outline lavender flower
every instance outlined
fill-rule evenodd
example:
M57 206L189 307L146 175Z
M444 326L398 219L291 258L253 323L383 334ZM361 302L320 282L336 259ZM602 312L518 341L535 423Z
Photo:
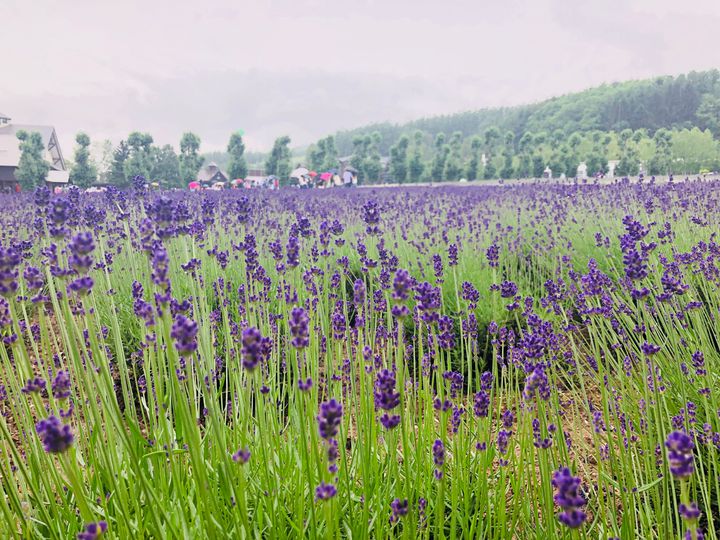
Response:
M582 509L587 503L585 498L581 492L581 483L579 478L572 475L568 467L562 467L553 473L552 484L556 491L554 498L555 503L564 510L558 515L559 520L564 524L570 528L577 528L581 526L586 519L586 514Z
M389 520L390 524L397 523L401 517L407 515L409 508L409 504L407 499L402 499L396 498L390 503L391 509L391 514Z
M258 364L267 360L272 349L272 343L270 339L262 336L259 329L252 327L242 330L242 347L241 351L242 359L242 366L251 372Z
M337 493L337 489L335 485L323 482L322 482L316 487L315 494L315 499L318 501L326 501L334 497Z
M196 322L182 315L176 315L171 331L170 337L174 340L174 345L181 357L191 356L197 349L197 342L196 338L198 331L198 326Z
M343 408L341 404L333 398L326 402L321 404L319 413L317 417L319 433L322 438L327 440L336 437L342 420L343 412Z
M108 527L107 522L103 521L99 521L99 522L87 524L83 532L78 533L77 540L97 540L106 532Z
M296 307L292 309L290 314L289 323L290 330L293 337L291 341L292 346L298 349L303 349L309 345L309 318L306 311L302 308Z
M242 465L248 462L251 456L250 450L246 447L237 450L232 456L233 461Z
M36 430L43 444L45 451L49 453L63 453L71 447L74 441L74 437L69 425L63 425L58 418L54 416L49 417L36 423Z
M694 462L693 451L695 446L690 436L683 432L679 431L675 431L670 433L666 440L665 445L668 450L668 460L671 473L678 479L685 479L691 477L694 471Z
M434 443L432 448L433 460L435 467L435 476L438 480L442 479L443 475L443 468L445 461L445 450L443 442L438 438Z
M376 378L374 396L376 408L390 411L397 407L400 403L400 393L395 391L396 383L395 373L386 369L378 372ZM397 415L391 415L386 412L381 418L381 422L386 429L391 429L397 426L401 418Z

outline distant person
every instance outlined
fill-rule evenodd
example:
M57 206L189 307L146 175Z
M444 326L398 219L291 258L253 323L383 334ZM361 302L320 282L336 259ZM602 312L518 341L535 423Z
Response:
M343 173L343 185L345 188L349 188L353 186L353 176L352 172L346 169Z

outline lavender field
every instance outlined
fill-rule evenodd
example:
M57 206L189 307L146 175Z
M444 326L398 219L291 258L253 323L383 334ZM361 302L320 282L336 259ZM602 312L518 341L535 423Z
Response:
M45 190L1 198L0 317L3 345L0 349L0 538L198 538L458 538L717 539L720 510L720 242L720 182L710 181L527 185L300 191L150 192L138 178L132 190L51 195Z

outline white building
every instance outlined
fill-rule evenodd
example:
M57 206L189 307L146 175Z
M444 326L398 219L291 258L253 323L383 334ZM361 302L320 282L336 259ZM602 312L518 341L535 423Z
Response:
M20 142L17 137L17 133L22 130L29 133L36 132L40 134L45 148L43 156L50 166L47 178L48 183L54 185L63 185L69 182L69 173L59 145L57 135L53 126L17 124L11 122L11 118L4 114L0 113L0 187L16 186L17 180L14 173L19 164L21 153L19 147Z

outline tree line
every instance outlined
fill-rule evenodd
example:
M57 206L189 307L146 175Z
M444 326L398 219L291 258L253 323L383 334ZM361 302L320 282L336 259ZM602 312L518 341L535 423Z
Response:
M100 168L92 159L90 150L91 142L89 135L82 132L75 137L76 146L70 170L70 183L85 188L99 184L113 184L119 187L129 186L135 176L140 175L167 188L183 188L196 179L198 172L206 160L199 152L201 141L199 136L191 132L183 133L179 143L179 153L169 144L161 146L155 145L151 134L136 131L131 133L114 148L108 140L105 144L104 153L107 157ZM40 133L20 131L17 135L21 152L20 162L15 174L21 186L26 189L42 185L46 181L50 166L43 158L44 146ZM227 145L227 172L230 178L243 178L247 175L248 167L244 156L245 150L242 134L233 132Z
M380 132L354 136L351 163L359 172L360 181L371 182L386 180L400 183L409 182L448 181L481 179L542 177L547 166L554 176L576 177L579 165L585 163L587 175L608 173L609 161L617 162L613 173L622 176L632 176L642 172L655 175L684 174L720 170L720 144L709 129L659 129L652 135L645 129L604 132L597 130L572 133L569 137L560 129L551 132L526 132L517 140L512 131L502 132L494 125L479 135L464 137L460 130L448 136L442 132L433 137L420 130L403 134L389 148L389 156L383 159L381 151L383 139ZM332 135L309 147L306 157L309 167L319 170L337 161L337 146Z
M574 133L597 132L621 132L627 129L634 131L645 128L652 137L657 129L709 129L715 137L720 137L720 71L716 70L693 72L675 77L658 77L651 79L610 84L524 106L485 109L420 119L404 124L380 123L356 129L338 132L335 136L335 143L341 155L351 154L356 138L379 133L381 139L378 150L383 155L389 155L390 149L404 135L420 131L431 140L441 133L448 134L461 133L462 137L483 136L487 128L496 127L503 136L508 132L512 132L516 146L525 133L554 133L559 129L568 137Z

